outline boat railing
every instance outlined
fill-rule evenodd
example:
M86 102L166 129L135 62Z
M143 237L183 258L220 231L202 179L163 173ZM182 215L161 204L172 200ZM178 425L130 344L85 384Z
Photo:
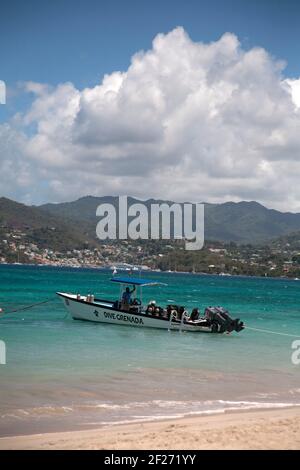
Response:
M170 332L171 328L171 327L173 320L176 320L176 315L172 312L171 311L170 316L168 329Z
M168 329L170 332L171 328L171 326L174 316L173 318L173 314L171 311L170 316Z
M179 330L181 332L183 328L185 321L185 319L189 316L186 313L186 311L184 311L181 316ZM172 311L170 315L168 330L170 331L171 330L172 322L178 318L176 316ZM177 324L178 326L178 321Z
M185 312L183 312L181 317L180 328L180 333L182 330L185 317Z

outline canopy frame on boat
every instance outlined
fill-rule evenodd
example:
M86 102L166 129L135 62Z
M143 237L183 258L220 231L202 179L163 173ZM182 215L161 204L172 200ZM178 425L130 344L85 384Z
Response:
M146 286L167 285L167 284L160 282L148 279L137 278L129 277L115 277L111 278L112 283L113 282L119 283L120 285L119 299L120 303L122 299L122 294L123 286L128 284L136 286L140 288L139 291L139 298L141 303L141 307L143 305L143 301L142 288Z
M166 286L167 284L160 282L148 279L139 278L125 277L115 277L110 279L112 280L110 281L125 284L129 284L138 286L142 287L149 286L162 285Z

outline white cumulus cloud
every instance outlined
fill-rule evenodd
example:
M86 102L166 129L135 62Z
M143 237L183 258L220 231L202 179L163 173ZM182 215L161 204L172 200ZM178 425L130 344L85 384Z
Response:
M297 184L300 174L300 79L292 79L284 76L284 63L277 61L262 48L243 50L235 34L226 33L218 40L209 44L193 42L182 28L178 27L169 33L157 35L150 50L139 52L132 57L129 69L106 75L96 87L79 90L70 82L54 87L32 83L26 84L26 91L36 95L29 110L23 115L22 156L25 166L20 172L20 185L17 190L34 199L47 200L57 201L75 198L88 194L132 194L143 198L154 197L182 200L221 202L227 200L255 199L271 207L287 210L300 210L300 190ZM31 178L35 178L37 189L23 188L24 172L27 167ZM3 159L11 159L7 148ZM31 128L26 139L24 132Z

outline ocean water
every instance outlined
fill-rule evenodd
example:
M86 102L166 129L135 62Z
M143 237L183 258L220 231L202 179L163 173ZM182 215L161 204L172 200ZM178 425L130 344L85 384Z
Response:
M300 281L279 279L235 277L166 273L143 274L144 277L154 278L169 285L159 287L145 287L143 296L145 300L156 299L158 303L178 303L190 309L198 305L202 311L207 305L222 305L229 309L233 316L242 318L248 328L239 334L221 335L166 331L74 321L68 316L61 300L55 295L56 291L91 293L107 298L118 298L119 287L109 281L111 275L109 271L23 266L1 266L0 268L0 306L7 311L50 299L49 303L16 313L0 316L0 339L6 342L7 365L0 365L0 436L60 430L92 428L111 423L135 422L211 413L223 413L227 410L249 409L300 405L300 366L292 363L292 342L300 336Z

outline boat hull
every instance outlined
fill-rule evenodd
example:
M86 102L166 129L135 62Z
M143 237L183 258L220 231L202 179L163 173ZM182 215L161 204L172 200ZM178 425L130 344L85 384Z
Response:
M172 330L198 332L212 332L210 327L172 321L171 323L168 319L150 316L143 313L132 313L114 309L111 302L98 301L90 302L86 301L86 298L78 299L73 294L57 293L62 299L66 308L74 320L79 320L127 326L141 327Z

